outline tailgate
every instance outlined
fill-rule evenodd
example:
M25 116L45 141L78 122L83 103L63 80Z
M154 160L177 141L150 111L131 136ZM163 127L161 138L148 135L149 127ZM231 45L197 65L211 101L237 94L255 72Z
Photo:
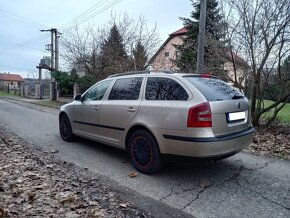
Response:
M249 105L247 100L245 99L236 99L238 100L233 100L215 101L209 102L211 107L212 117L212 126L213 132L216 136L220 135L229 134L241 131L248 129L251 125L251 119L249 111Z

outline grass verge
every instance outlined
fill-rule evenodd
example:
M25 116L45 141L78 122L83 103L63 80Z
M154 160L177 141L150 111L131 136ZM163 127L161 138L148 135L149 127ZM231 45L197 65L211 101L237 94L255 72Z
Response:
M285 123L290 125L290 105L288 102L279 112L277 116L277 118L280 122ZM274 111L274 108L273 110L266 113L261 117L266 119L270 117L271 117L271 116ZM273 101L268 100L264 100L264 107L267 107L274 103Z
M46 100L48 101L42 101L32 102L35 104L47 107L58 108L59 108L63 105L67 103L61 102L50 100Z

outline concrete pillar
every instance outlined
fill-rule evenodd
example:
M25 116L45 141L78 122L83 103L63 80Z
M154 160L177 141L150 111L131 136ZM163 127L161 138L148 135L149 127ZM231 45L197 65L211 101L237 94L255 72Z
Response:
M21 96L25 96L24 85L21 85L20 88L20 94Z
M56 84L56 88L55 86L56 90L56 101L60 100L59 99L60 90L59 89L59 85L57 81Z
M75 83L74 84L73 95L75 96L79 94L81 94L80 91L80 89L79 84Z
M41 92L41 88L40 84L36 84L35 87L35 98L38 99L42 99Z
M29 85L25 85L24 88L24 96L27 97L28 95L29 89Z
M53 80L50 85L50 100L56 100L56 96L55 83Z

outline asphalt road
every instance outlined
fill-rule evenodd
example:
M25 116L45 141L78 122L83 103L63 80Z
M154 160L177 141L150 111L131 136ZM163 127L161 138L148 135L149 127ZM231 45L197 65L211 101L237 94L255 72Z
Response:
M141 196L145 196L147 200L154 199L178 210L198 217L290 217L290 162L277 159L260 157L244 153L240 153L218 163L207 164L203 163L187 164L169 164L159 173L151 176L139 174L134 178L129 178L128 173L135 172L125 152L90 141L80 139L76 142L71 143L63 142L58 134L58 110L48 109L23 103L9 101L0 99L0 126L16 134L34 146L46 149L59 149L57 156L65 161L74 163L81 167L86 168L102 176L107 183L121 188L125 196L127 190L132 190Z

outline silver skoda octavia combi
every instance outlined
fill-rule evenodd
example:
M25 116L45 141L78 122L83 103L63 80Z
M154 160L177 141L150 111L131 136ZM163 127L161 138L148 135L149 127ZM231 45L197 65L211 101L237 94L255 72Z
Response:
M81 136L105 144L126 150L129 154L135 168L141 172L151 174L161 168L164 158L169 155L202 158L217 158L221 159L235 154L251 143L254 130L251 123L248 100L243 94L216 77L208 75L182 74L169 71L159 72L146 71L132 73L116 74L98 82L81 95L75 96L74 101L61 107L59 115L59 128L62 139L69 142L76 136Z

